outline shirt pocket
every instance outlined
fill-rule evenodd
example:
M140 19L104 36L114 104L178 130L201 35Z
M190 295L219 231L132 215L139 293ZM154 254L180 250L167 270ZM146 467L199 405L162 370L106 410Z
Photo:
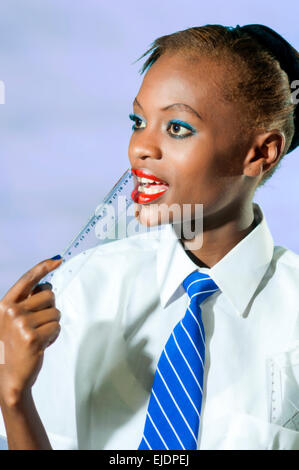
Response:
M209 439L204 442L203 448L218 450L299 450L299 432L286 428L276 424L273 424L249 414L240 412L229 411L223 416L214 421L209 431L209 436L207 430L206 435Z
M267 361L268 383L268 413L270 423L275 424L294 431L299 431L299 340L287 350L268 357Z

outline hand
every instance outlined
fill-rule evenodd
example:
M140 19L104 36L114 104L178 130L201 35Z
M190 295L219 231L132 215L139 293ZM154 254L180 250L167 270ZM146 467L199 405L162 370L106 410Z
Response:
M0 365L0 404L12 406L20 401L31 389L42 366L44 350L56 340L60 331L60 311L55 308L55 298L51 284L45 284L45 287L36 286L41 279L60 265L62 260L54 260L48 259L36 265L21 277L0 301L0 338L4 351L4 363Z

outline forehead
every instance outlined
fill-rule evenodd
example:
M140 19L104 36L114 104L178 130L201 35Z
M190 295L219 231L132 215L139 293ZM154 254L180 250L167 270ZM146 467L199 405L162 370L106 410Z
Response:
M187 104L195 109L207 120L213 118L215 114L221 112L228 113L232 111L231 103L225 102L222 95L222 87L224 86L227 74L224 66L213 60L201 56L193 57L184 57L178 54L164 54L150 67L145 76L138 94L138 101L151 109L163 107L178 102Z

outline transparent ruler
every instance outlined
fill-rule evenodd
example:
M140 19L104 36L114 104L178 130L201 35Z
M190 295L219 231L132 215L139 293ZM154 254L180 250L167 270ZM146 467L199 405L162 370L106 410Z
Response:
M108 194L104 198L89 218L87 222L60 255L62 256L63 260L59 268L43 278L40 283L50 282L56 271L59 271L67 261L82 252L87 255L93 251L89 250L100 244L106 243L117 238L122 238L126 237L126 231L127 217L124 218L123 227L120 227L121 216L126 215L128 207L134 204L131 198L131 193L133 189L133 175L129 168L116 183ZM70 277L74 276L74 272L69 271ZM86 261L83 256L82 261Z

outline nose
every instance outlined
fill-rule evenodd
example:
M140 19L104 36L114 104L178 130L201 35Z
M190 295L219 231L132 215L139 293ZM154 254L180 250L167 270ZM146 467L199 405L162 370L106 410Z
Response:
M153 159L158 160L162 158L162 152L161 147L157 138L154 132L148 132L146 129L141 131L135 131L132 136L130 140L129 147L129 157L133 168L135 162L139 160Z

